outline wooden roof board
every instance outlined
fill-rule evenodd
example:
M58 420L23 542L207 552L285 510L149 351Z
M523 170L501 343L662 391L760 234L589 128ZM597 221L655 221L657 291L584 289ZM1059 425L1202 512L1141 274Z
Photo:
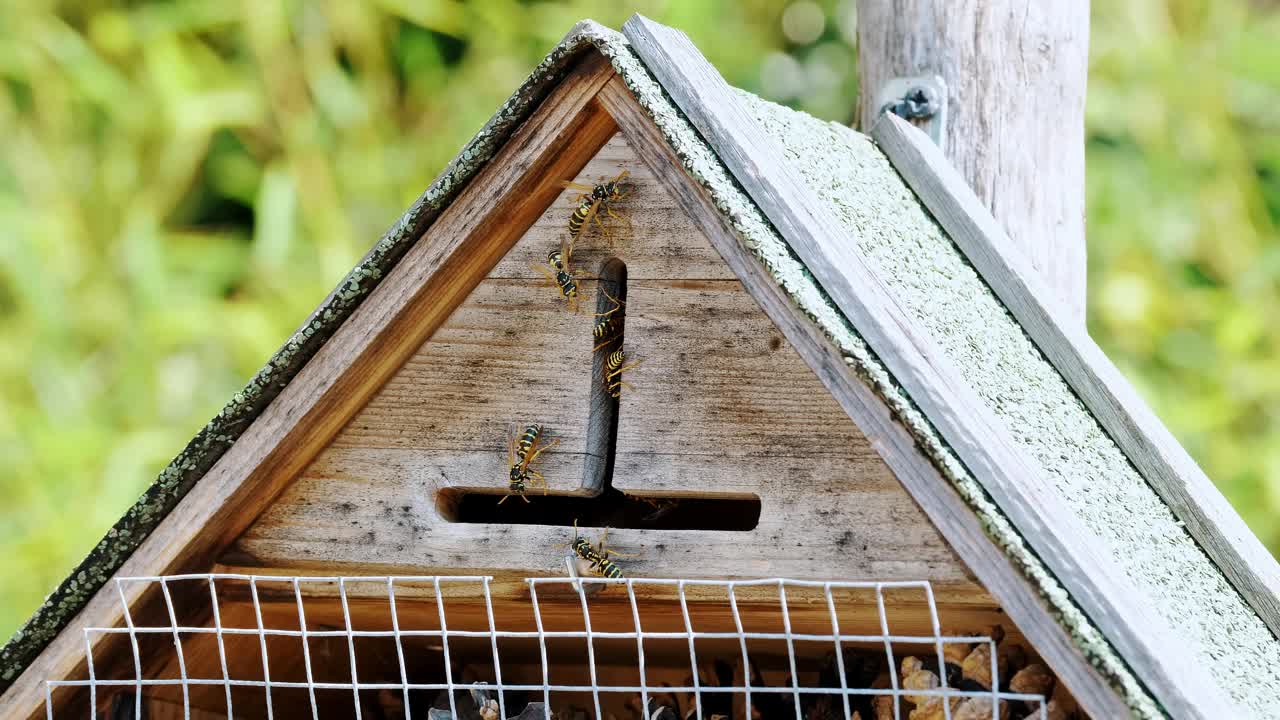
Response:
M1060 305L1051 301L1052 293L940 151L925 135L902 119L886 113L873 129L872 136L900 173L1013 316L1151 486L1274 633L1280 635L1280 565L1195 462L1081 326Z
M879 335L868 342L928 416L993 494L1021 531L1101 624L1129 660L1140 666L1168 709L1178 715L1217 712L1213 686L1193 690L1199 665L1209 664L1213 681L1250 712L1261 715L1274 705L1274 639L1124 457L928 215L877 150L859 133L730 90L681 35L641 19L633 19L624 30L638 53L784 235L859 330ZM881 282L892 294L899 325L885 327L886 305L870 313L852 306L878 291ZM856 293L840 297L836 288L851 269L859 274ZM1146 608L1124 597L1134 589L1136 598L1161 610L1155 623L1145 623ZM1103 544L1075 540L1085 527L1104 536ZM1102 583L1078 582L1106 576L1098 560L1114 569ZM1122 614L1118 623L1105 617L1115 610ZM1151 635L1167 635L1172 642L1162 644ZM1172 657L1190 650L1195 660ZM955 417L958 407L971 417Z
M665 135L617 78L601 92L601 100L657 175L670 180L670 187L691 217L699 218L704 231L760 305L817 374L829 392L874 443L876 450L983 584L1092 717L1118 717L1128 714L1126 702L1113 688L1125 687L1124 697L1146 695L1098 633L1076 609L1066 621L1060 621L1065 593L1032 555L980 487L968 477L960 463L867 352L860 338L834 313L811 278L806 277L780 237L755 215L733 214L733 225L717 203L731 203L732 182L722 166L689 161L701 155L687 150L701 143L688 123L668 123ZM697 186L695 176L707 184ZM680 157L671 147L680 146Z
M897 117L885 116L872 134L903 176L1041 352L1043 361L1052 363L1083 407L1068 402L1071 414L1080 417L1085 407L1108 436L1100 439L1089 425L1067 427L1085 431L1109 461L1121 450L1129 463L1120 462L1121 471L1075 478L1064 476L1064 495L1108 535L1155 602L1155 606L1177 628L1186 630L1214 662L1213 672L1236 683L1255 711L1276 707L1276 635L1280 628L1280 565L1180 444L1080 325L1064 316L1044 282L1034 273L992 217L924 135ZM1154 552L1123 553L1141 533L1168 541L1149 543ZM1230 582L1267 628L1262 628L1223 583ZM1092 493L1098 477L1120 487L1117 493ZM1149 524L1136 532L1121 530L1134 516ZM1060 383L1052 388L1061 397L1068 395ZM1094 452L1084 443L1075 444L1082 452ZM1152 511L1135 511L1135 503Z

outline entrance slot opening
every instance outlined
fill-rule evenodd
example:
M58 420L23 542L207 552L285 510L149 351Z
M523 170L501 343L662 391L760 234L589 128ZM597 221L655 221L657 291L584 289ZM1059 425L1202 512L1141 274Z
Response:
M606 364L610 352L623 348L627 292L626 264L614 257L601 265L596 291L595 321L612 320L603 339L594 332L586 338L593 348L592 386L581 491L573 495L546 495L530 491L527 503L515 496L498 505L498 501L506 494L502 489L446 488L439 492L436 506L448 522L495 524L526 524L617 528L742 531L754 530L760 519L761 505L759 497L751 494L707 496L644 494L627 494L612 486L620 402L610 387L613 382L626 379L626 373L608 380Z

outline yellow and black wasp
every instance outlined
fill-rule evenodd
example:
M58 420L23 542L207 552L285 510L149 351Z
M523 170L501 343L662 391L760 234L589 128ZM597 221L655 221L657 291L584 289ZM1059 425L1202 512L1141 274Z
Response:
M555 446L560 441L556 438L546 443L541 424L528 424L518 439L513 434L509 442L509 493L498 501L499 505L512 495L519 495L527 504L528 500L526 493L528 489L541 487L546 495L547 487L544 475L532 469L532 465L541 453Z
M623 349L618 349L606 355L604 370L604 382L606 389L612 397L620 397L623 387L631 388L632 386L620 379L623 372L634 368L641 363L638 361L625 365L625 357Z
M600 290L612 304L611 308L604 312L594 314L597 319L593 327L593 335L597 342L593 348L593 352L601 349L620 337L622 326L622 316L619 312L625 303L609 294L602 286Z
M594 546L578 533L577 524L575 520L575 537L571 545L573 552L580 558L586 561L594 574L608 578L618 578L622 576L622 570L616 563L611 560L611 556L622 557L635 557L631 555L622 554L607 550L605 546L609 530L606 528L598 544Z
M571 311L577 313L581 296L576 278L572 274L568 259L568 254L557 248L548 253L546 264L530 264L546 276L557 288L560 294L567 302Z
M563 185L568 188L583 191L576 200L577 205L568 222L570 241L569 250L567 254L571 255L573 247L585 227L594 221L604 234L608 233L599 217L602 212L613 219L621 221L623 217L613 211L610 205L629 194L622 181L629 175L629 171L623 169L619 174L610 180L591 186L566 180Z

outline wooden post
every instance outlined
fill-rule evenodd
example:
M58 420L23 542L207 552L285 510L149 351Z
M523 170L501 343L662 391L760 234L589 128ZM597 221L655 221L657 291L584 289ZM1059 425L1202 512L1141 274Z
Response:
M1089 2L1032 2L1028 0L858 0L858 27L861 130L869 133L880 111L874 96L887 81L901 76L940 75L947 84L948 100L944 152L1069 311L1065 314L1083 322L1086 284L1086 251L1084 229L1084 105L1086 84Z

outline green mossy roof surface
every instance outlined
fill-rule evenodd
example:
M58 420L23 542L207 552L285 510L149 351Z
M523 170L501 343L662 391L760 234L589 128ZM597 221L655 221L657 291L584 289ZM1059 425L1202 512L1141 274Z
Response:
M1280 647L1043 358L869 140L848 129L742 94L763 129L777 140L846 227L873 268L940 345L1064 494L1063 503L1101 536L1154 608L1184 635L1185 643L1234 699L1254 714L1280 705L1280 683L1265 670L1280 666ZM669 142L688 171L708 192L745 244L796 302L844 352L848 364L875 390L916 437L921 448L976 511L988 533L1038 589L1084 653L1126 699L1137 716L1160 716L1159 709L1099 631L1092 625L897 384L637 58L622 35L589 21L575 27L431 186L245 388L197 436L0 653L0 688L6 687L59 632L317 350L558 81L580 51L595 47L609 59Z

